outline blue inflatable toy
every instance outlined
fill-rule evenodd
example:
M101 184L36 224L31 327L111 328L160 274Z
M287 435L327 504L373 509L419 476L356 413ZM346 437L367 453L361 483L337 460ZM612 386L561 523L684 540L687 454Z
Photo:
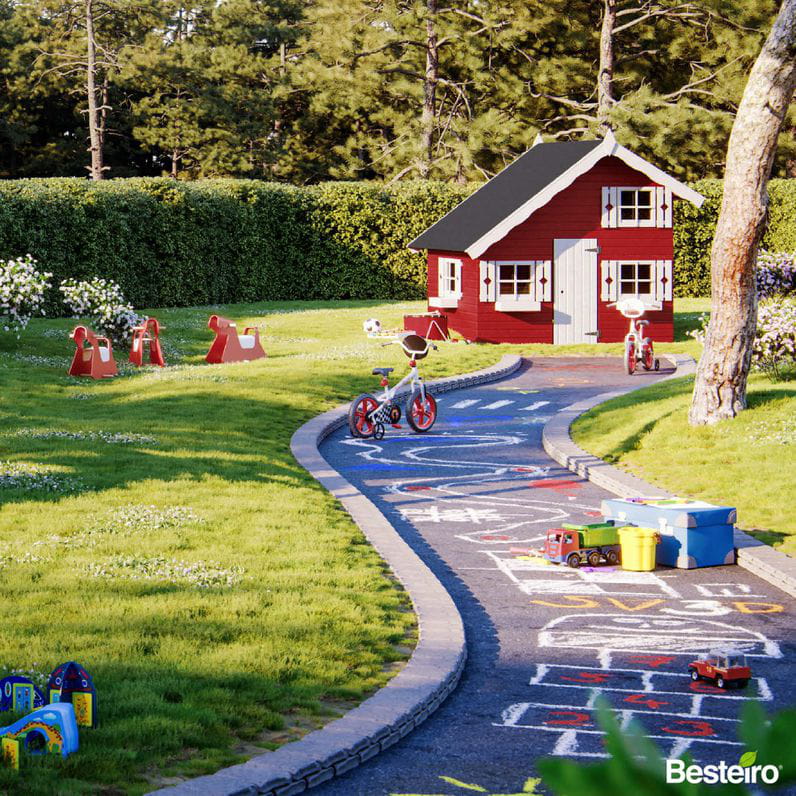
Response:
M55 703L37 709L10 725L0 728L0 737L19 741L28 754L60 753L65 758L79 749L78 729L74 709L71 703Z

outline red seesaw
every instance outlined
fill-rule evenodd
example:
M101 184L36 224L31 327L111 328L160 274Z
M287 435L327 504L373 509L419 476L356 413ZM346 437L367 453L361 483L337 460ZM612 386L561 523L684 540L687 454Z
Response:
M88 376L95 379L110 378L118 374L113 355L111 341L106 337L97 337L92 330L85 326L76 326L70 336L76 344L76 350L68 373L73 376Z
M137 366L143 365L145 343L149 342L149 365L164 367L165 363L159 339L160 326L157 318L149 317L139 326L134 327L129 359L130 362Z
M206 362L214 364L247 361L258 359L266 356L259 339L259 329L255 327L245 327L243 335L238 335L236 323L217 315L212 315L208 322L208 327L215 332L216 336L206 357Z

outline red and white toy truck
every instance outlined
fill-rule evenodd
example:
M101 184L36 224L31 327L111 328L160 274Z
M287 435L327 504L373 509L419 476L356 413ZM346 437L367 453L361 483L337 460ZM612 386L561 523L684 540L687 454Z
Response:
M728 688L733 687L742 688L747 685L751 677L751 670L747 663L745 655L734 651L720 650L701 655L699 659L690 663L688 667L691 679L695 681L703 679L711 681L720 688Z
M617 528L611 523L599 523L588 525L563 524L560 528L550 530L547 534L543 556L550 561L576 568L584 564L595 567L604 562L614 565L620 561L621 553Z

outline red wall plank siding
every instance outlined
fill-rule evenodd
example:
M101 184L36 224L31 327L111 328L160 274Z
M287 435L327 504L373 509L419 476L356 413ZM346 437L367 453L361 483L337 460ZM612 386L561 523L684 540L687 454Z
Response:
M610 157L601 159L587 174L582 175L524 222L513 229L500 241L492 245L480 258L484 260L552 260L554 238L597 238L600 249L597 272L599 342L615 342L623 340L629 322L614 308L609 308L600 298L601 260L671 260L673 256L673 233L671 228L623 228L607 229L602 227L602 186L644 187L656 184L617 158ZM479 261L470 259L460 253L434 251L428 255L429 295L436 294L438 256L457 257L463 261L463 296L456 309L441 310L449 315L449 325L469 339L487 342L529 343L534 342L553 343L553 303L545 303L538 313L506 313L496 311L493 304L479 302ZM669 342L673 340L673 302L665 302L662 311L648 313L649 333L654 341Z

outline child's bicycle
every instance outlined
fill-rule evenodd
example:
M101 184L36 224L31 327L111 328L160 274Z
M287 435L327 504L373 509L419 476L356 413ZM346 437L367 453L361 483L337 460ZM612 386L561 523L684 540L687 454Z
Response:
M610 306L616 306L622 315L630 320L629 330L625 338L624 361L626 373L630 376L634 374L638 361L646 371L653 370L658 371L660 367L660 360L654 357L653 341L644 335L645 328L650 322L646 320L639 320L645 313L644 303L635 297L621 300Z
M400 344L409 361L410 372L391 388L387 379L393 368L374 368L372 374L381 376L381 386L385 389L381 395L361 394L351 404L348 415L349 428L353 437L383 439L386 425L397 426L401 418L401 407L395 400L396 394L407 382L411 382L411 392L405 404L406 419L414 432L423 433L429 431L437 418L437 405L434 396L426 389L417 367L417 360L425 358L430 350L437 347L419 335L408 333L382 345Z

